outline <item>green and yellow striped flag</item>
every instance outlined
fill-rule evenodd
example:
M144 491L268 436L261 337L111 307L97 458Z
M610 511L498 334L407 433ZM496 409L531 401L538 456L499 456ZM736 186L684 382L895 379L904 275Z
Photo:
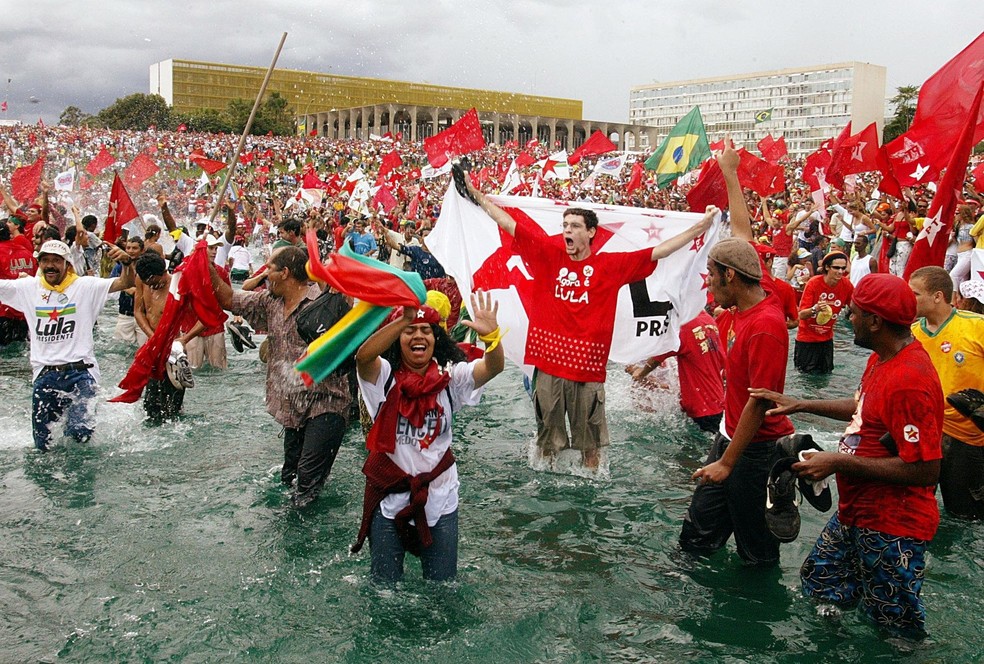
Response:
M771 120L773 108L769 108L769 109L757 112L754 117L755 123L756 124L764 122Z
M668 136L645 163L646 169L657 171L657 186L661 189L670 185L681 175L697 167L711 156L710 150L699 108L695 107L683 117L671 130Z

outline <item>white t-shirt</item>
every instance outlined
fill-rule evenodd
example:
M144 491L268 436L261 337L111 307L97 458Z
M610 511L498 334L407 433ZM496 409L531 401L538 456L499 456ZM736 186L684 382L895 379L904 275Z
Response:
M94 365L88 370L98 383L100 375L94 352L93 330L97 318L107 299L114 279L83 276L78 278L62 293L41 288L39 276L14 280L0 280L0 301L25 315L31 337L30 358L35 380L44 366L65 364L82 361Z
M215 264L224 267L228 261L233 244L228 241L224 233L220 237L222 244L218 247L215 260ZM248 269L247 267L242 269Z
M228 259L232 259L232 264L231 269L236 270L242 270L249 271L251 268L251 255L248 249L242 246L234 246L228 250ZM225 262L221 264L225 267Z
M478 405L485 387L475 389L473 373L476 361L469 363L456 363L450 368L451 380L447 390L442 390L438 396L438 402L444 410L437 438L425 449L420 448L420 441L438 426L436 409L426 415L424 429L414 428L402 415L398 417L395 452L388 455L391 460L405 472L412 476L431 471L435 468L451 444L451 415L463 406ZM450 468L432 481L428 489L428 498L425 508L428 525L433 527L442 515L453 513L458 508L458 491L459 483L455 463ZM374 420L382 403L385 399L384 388L391 373L390 363L380 357L382 367L375 383L368 383L359 377L359 385L363 400L370 415ZM383 516L392 520L409 502L409 492L388 494L380 504ZM451 394L451 401L448 400L448 390Z

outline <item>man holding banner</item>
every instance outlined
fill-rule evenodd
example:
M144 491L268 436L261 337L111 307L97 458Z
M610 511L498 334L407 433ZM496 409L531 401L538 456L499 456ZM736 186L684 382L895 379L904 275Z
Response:
M533 394L537 425L537 448L551 467L559 451L568 448L579 449L585 469L598 469L601 448L610 444L604 410L606 369L613 336L619 291L623 286L644 280L655 270L657 261L697 241L708 230L718 210L710 206L702 219L688 229L654 247L627 251L594 252L592 245L600 229L597 215L592 209L564 208L561 237L551 236L520 209L503 210L474 188L466 176L467 189L482 210L495 221L501 230L513 238L513 247L529 271L529 325L525 349L525 362L534 366ZM571 435L569 439L565 419L570 423Z

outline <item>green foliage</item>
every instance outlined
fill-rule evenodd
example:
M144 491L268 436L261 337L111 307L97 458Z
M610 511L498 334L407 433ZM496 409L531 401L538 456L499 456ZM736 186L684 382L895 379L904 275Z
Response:
M110 106L101 110L95 118L95 124L111 129L132 130L147 130L151 125L163 130L171 128L170 117L171 113L170 108L162 97L158 95L136 93L118 99Z
M63 111L59 117L59 125L66 126L76 127L82 125L90 116L74 105L70 105Z
M885 125L883 132L883 144L893 140L908 130L914 117L919 90L919 86L902 86L897 89L897 94L889 100L895 107L895 113L891 120Z
M214 109L202 109L186 114L171 112L171 128L175 129L183 123L189 132L213 133L233 133L233 127L226 115Z
M271 132L275 135L292 135L294 131L294 122L291 110L288 106L287 100L275 91L265 99L258 109L250 133L254 135L264 135ZM230 101L225 114L225 118L234 132L241 133L245 127L252 108L252 102L240 99Z

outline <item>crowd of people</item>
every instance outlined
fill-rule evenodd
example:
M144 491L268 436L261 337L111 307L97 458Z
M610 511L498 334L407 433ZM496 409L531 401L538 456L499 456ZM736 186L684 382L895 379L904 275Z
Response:
M186 307L174 321L167 300L175 279L192 279L199 257L219 307L237 317L228 325L234 344L262 331L267 411L284 429L284 463L280 477L299 509L316 499L326 481L350 419L360 401L369 420L364 513L356 548L369 538L374 579L401 579L405 551L421 556L425 578L447 580L457 573L458 485L449 424L454 411L478 403L484 386L504 368L496 305L486 293L461 293L426 244L453 175L426 168L419 145L390 139L356 140L270 136L249 138L228 194L210 220L218 177L202 177L198 159L229 160L237 136L63 128L0 128L0 173L44 157L48 174L76 168L77 186L59 192L43 177L36 199L17 200L5 184L2 193L9 216L0 235L0 344L28 341L34 376L34 443L43 452L52 443L52 422L65 418L67 435L81 442L90 439L98 368L91 330L110 292L121 292L115 338L140 347L153 346L168 329L166 376L150 379L144 394L148 417L175 418L198 366L226 367L226 328ZM877 192L877 183L861 176L818 207L795 160L787 163L785 191L767 198L741 188L735 148L727 141L716 157L727 187L726 236L709 249L706 311L681 325L678 358L682 408L702 430L714 434L679 536L681 548L698 556L720 550L734 534L738 554L747 565L778 565L780 544L799 533L789 486L836 477L839 505L801 569L804 592L822 602L861 609L891 632L918 637L926 632L921 592L927 549L939 522L937 483L947 512L959 517L984 518L984 432L946 396L984 388L984 282L971 276L971 251L984 246L983 198L967 183L955 217L947 265L923 268L901 279L933 194L931 188L906 189L904 201ZM592 178L590 157L565 180L529 175L545 197L561 201L563 235L554 243L535 223L515 220L492 200L518 151L544 157L546 146L489 146L473 154L461 192L510 238L532 274L538 308L531 313L525 360L536 368L532 386L538 453L548 460L566 448L577 450L586 469L597 467L600 449L608 445L604 387L618 289L652 273L657 262L705 234L719 211L709 206L689 230L644 250L623 253L591 251L598 224L592 203L687 210L686 185L660 190L649 179L631 192L615 177ZM297 324L302 312L319 306L339 320L353 303L309 276L309 235L323 261L343 247L420 276L430 291L427 305L399 309L358 349L353 366L309 387L293 367L308 345ZM834 369L834 327L848 316L857 346L873 351L856 392L831 401L808 401L783 394L791 340L796 371L824 374ZM110 171L81 174L103 148L113 153L121 170L138 155L150 155L160 170L130 193L142 215L127 225L116 245L103 243L98 222L109 206ZM836 452L801 445L788 414L810 412L848 422ZM627 368L640 383L672 353ZM562 298L550 279L559 272L580 276ZM359 195L371 183L387 190L391 200ZM483 345L458 344L469 329Z

